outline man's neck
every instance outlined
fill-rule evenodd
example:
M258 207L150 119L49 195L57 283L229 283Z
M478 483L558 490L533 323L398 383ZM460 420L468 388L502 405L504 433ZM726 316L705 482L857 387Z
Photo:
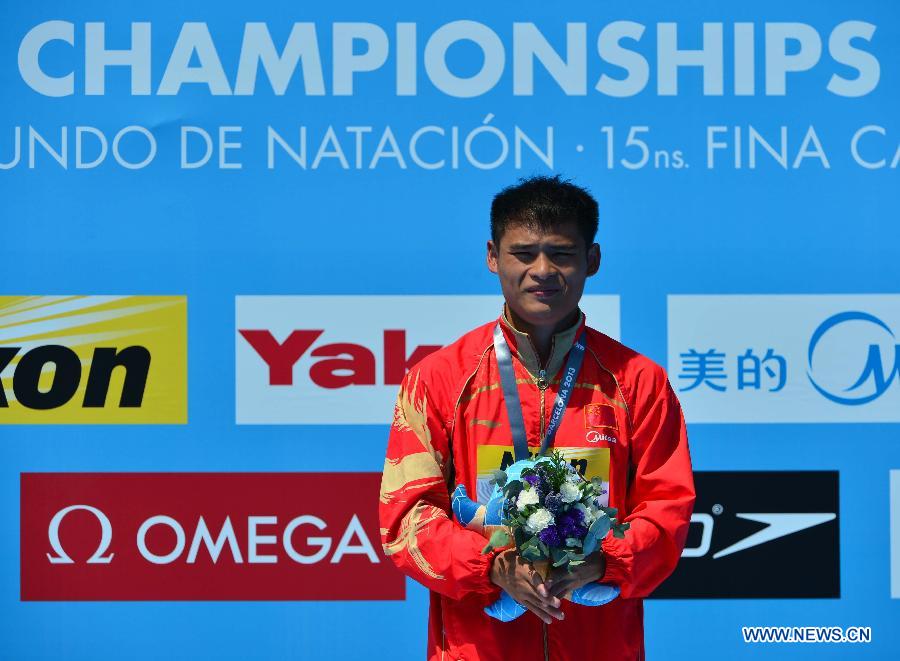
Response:
M539 357L542 366L547 364L552 350L553 336L557 333L569 328L579 320L580 316L578 307L574 309L569 315L555 324L540 325L530 324L516 315L507 303L505 309L507 318L517 330L528 335Z

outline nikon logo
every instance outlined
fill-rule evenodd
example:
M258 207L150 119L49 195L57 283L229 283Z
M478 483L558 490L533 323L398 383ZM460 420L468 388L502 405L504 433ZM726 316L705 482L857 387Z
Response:
M45 410L57 408L72 400L79 387L82 376L81 359L73 350L61 345L48 345L33 349L22 356L14 372L12 380L14 397L21 405L31 409ZM122 366L125 370L125 378L119 402L119 407L141 407L151 360L151 353L143 346L132 346L119 351L114 348L98 348L94 350L82 403L83 407L99 408L105 406L114 368ZM0 375L20 351L22 347L0 347ZM40 385L42 371L52 365L50 390L42 391ZM8 408L9 404L4 392L0 391L0 407Z
M134 296L23 296L0 298L0 424L58 423L63 424L186 423L186 299L182 297Z

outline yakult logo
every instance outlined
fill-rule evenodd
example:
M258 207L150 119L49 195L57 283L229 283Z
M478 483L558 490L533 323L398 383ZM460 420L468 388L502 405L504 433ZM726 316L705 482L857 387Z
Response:
M378 545L377 494L380 478L378 473L338 474L269 473L263 474L22 474L22 600L137 599L403 599L403 578L384 558ZM369 492L372 498L354 498L352 503L342 494Z
M400 381L415 364L468 331L498 318L504 301L497 296L241 296L236 298L236 415L238 424L389 424ZM619 334L619 310L617 296L585 296L580 304L591 325L616 338Z
M361 344L345 342L326 343L321 343L308 354L315 359L309 370L309 379L321 388L335 389L355 385L377 385L377 359L374 351ZM269 385L293 385L293 368L323 334L325 330L293 330L283 342L279 342L269 330L245 330L239 329L239 333L253 348L269 368ZM399 385L409 368L433 351L440 349L442 345L429 345L416 347L408 356L406 348L406 330L385 330L383 334L382 355L384 359L381 382L386 385Z

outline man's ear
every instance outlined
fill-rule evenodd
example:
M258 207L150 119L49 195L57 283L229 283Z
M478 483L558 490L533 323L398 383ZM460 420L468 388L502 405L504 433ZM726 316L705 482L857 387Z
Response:
M487 240L487 251L486 260L489 271L493 273L498 273L498 262L499 256L497 247L492 240Z
M594 243L588 248L587 255L587 276L593 276L598 272L601 260L601 253L599 245L600 244Z

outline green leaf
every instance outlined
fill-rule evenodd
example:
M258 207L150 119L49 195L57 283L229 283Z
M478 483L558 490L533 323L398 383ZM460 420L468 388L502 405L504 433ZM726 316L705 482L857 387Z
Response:
M555 567L560 567L568 563L570 560L569 554L565 553L559 560L553 562L552 565Z
M501 528L493 532L489 540L489 546L496 548L502 547L510 544L510 536L506 530Z
M520 553L523 558L527 560L533 561L541 559L543 557L540 552L536 547L529 547Z
M514 537L517 548L521 549L524 544L528 538L527 534L522 527L515 527L513 530Z
M600 541L609 531L612 526L610 519L604 515L601 515L592 523L585 538L583 549L584 554L587 555L594 552L598 546Z
M612 527L612 523L608 517L603 516L594 520L589 529L589 532L593 533L598 539L602 539Z
M508 498L513 498L517 497L519 493L523 490L524 486L522 482L518 480L512 480L507 482L503 490L504 495Z
M613 530L613 536L620 539L624 539L625 537L624 531L618 528L617 528Z
M507 482L508 478L507 474L502 470L496 470L493 474L493 481L498 487L503 488Z

